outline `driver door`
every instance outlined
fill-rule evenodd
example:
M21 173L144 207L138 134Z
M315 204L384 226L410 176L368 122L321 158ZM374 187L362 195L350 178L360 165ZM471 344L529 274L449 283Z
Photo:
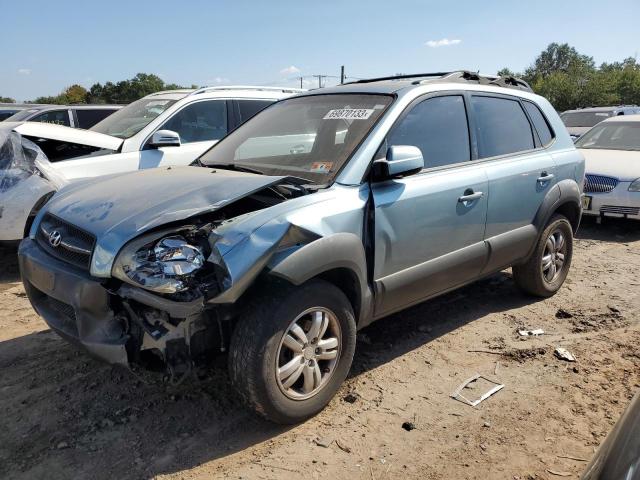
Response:
M180 135L181 145L156 148L150 146L148 138L140 153L140 169L150 168L173 165L188 165L216 143L227 134L229 127L227 108L227 101L223 99L213 99L194 102L187 105L181 110L177 112L156 130L170 130L176 132Z
M425 167L423 171L412 176L372 183L372 188L375 207L375 253L374 278L376 297L375 317L380 317L419 302L438 293L470 281L478 276L487 257L484 235L487 212L488 180L483 166L472 163L466 103L463 94L445 94L417 102L400 118L387 137L386 146L399 145L417 146L422 151Z

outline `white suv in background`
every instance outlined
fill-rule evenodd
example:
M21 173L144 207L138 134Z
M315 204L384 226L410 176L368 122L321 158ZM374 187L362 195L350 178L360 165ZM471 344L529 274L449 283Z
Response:
M0 241L21 240L28 231L30 220L53 192L71 180L170 165L188 165L231 131L259 111L278 100L300 92L296 89L267 87L223 86L188 90L167 91L151 94L123 108L87 130L81 130L52 124L28 122L17 124L3 121L3 125L38 145L48 159L47 168L31 166L25 174L17 164L0 171L0 178L20 174L20 182L16 178L3 183L12 187L0 193L0 203L3 207L0 223ZM35 178L26 182L36 172Z

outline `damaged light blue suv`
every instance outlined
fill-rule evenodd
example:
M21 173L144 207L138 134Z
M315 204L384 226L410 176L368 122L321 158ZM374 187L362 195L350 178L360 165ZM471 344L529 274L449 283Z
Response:
M176 381L188 374L200 360L227 350L231 380L250 406L268 419L283 423L298 422L318 412L328 403L350 371L357 331L375 320L511 266L514 280L525 292L546 298L562 286L571 264L573 235L580 222L584 163L556 112L546 100L532 93L526 82L509 77L484 77L466 71L373 79L314 91L277 102L237 129L188 167L168 167L98 178L64 188L41 210L18 252L24 286L34 308L57 333L110 364L162 365Z

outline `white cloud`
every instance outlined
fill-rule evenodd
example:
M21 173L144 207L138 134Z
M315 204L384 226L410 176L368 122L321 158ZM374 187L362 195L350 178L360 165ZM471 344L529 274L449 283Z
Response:
M31 73L31 69L25 68L21 68L17 70L17 73L21 75L30 75Z
M217 76L211 79L206 82L208 84L219 84L230 83L230 82L229 78Z
M293 65L290 66L282 69L280 72L281 75L293 75L301 72L301 70L297 67Z
M436 40L430 40L425 43L425 45L432 48L436 48L446 46L450 46L459 44L463 41L460 39L454 39L442 38L444 39Z

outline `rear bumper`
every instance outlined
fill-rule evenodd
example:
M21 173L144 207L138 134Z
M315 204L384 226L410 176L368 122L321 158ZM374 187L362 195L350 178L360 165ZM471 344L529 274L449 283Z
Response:
M631 182L620 182L611 192L605 193L597 193L585 192L585 196L591 197L591 204L589 209L583 209L583 214L593 216L603 216L635 219L640 220L640 192L633 192L627 191Z
M129 363L126 346L129 339L123 319L116 317L111 306L111 295L102 284L81 271L50 256L40 249L33 240L27 238L21 242L18 253L20 269L25 290L30 301L35 310L56 333L71 342L82 346L94 356L109 363L125 365Z

